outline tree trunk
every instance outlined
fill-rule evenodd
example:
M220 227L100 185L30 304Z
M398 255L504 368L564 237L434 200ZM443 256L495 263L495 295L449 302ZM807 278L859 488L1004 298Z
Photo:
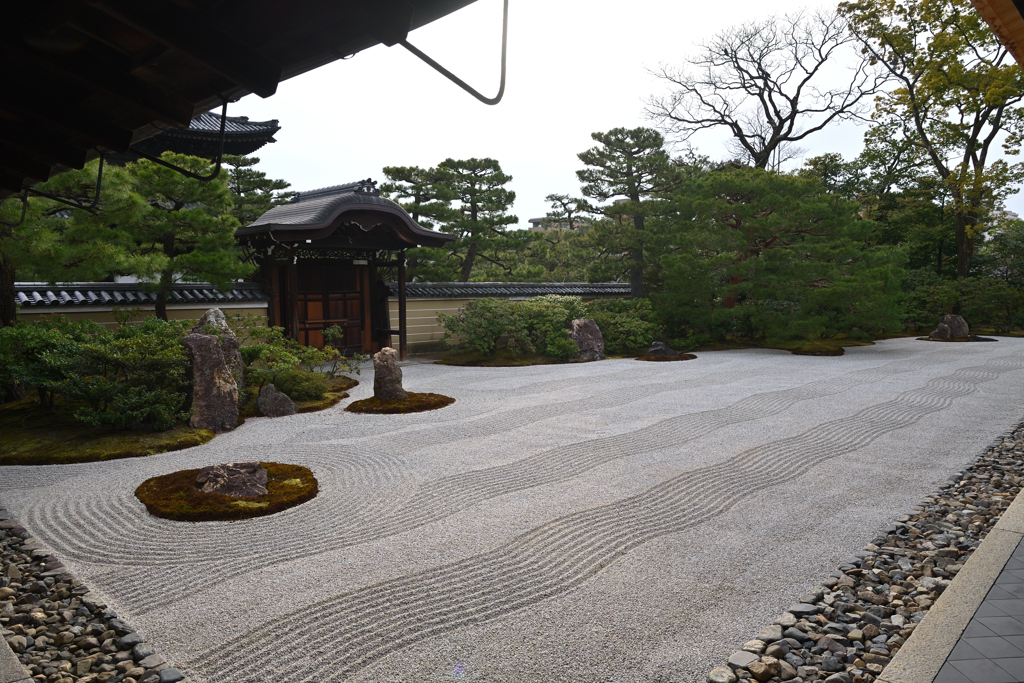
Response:
M157 291L155 306L155 314L157 318L166 321L168 321L166 309L167 295L163 290Z
M738 298L736 294L731 294L723 299L723 306L727 309L732 309L735 307ZM734 276L730 276L729 285L734 286L739 284L743 281L741 278Z
M942 272L942 261L943 257L942 244L940 239L937 251L937 273L941 278Z
M463 261L461 271L461 282L468 282L469 280L477 249L476 242L470 244L470 246Z
M969 234L967 217L963 216L956 216L956 247L957 253L956 278L965 278L969 277L971 260L973 249L973 239Z
M6 257L0 256L0 328L12 326L16 323L16 310L14 284L15 280L15 267L13 262L9 261Z
M631 298L638 299L644 297L643 274L644 259L643 254L644 216L640 215L632 217L634 228L637 233L636 245L630 249L630 254L632 261L630 272ZM638 202L640 197L637 197L633 202Z

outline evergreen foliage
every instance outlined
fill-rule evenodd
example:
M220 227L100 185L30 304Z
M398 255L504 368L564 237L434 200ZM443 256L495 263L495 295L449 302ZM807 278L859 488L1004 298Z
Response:
M287 190L291 184L282 179L268 179L266 173L254 168L261 160L257 157L234 155L224 155L223 164L228 167L228 187L233 196L232 214L241 226L247 226L275 206L288 203L295 193Z

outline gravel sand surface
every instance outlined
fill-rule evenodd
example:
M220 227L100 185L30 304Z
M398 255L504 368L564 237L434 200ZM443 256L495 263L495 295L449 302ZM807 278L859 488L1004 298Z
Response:
M1024 339L1005 338L994 344L941 344L902 339L849 349L843 357L818 358L755 350L702 353L686 363L640 363L630 360L520 368L460 368L415 363L403 367L406 389L452 395L458 402L437 412L388 416L348 414L338 407L319 413L255 420L198 448L141 459L56 467L2 469L0 502L177 667L200 683L231 681L701 681L709 670L942 481L971 461L990 441L1024 415ZM242 522L189 524L151 518L132 493L149 476L218 463L253 460L289 462L311 467L321 483L317 499L277 515ZM364 375L351 400L372 394L372 378Z

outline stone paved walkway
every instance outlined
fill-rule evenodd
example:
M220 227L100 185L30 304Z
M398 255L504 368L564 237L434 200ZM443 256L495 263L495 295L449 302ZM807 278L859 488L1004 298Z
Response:
M438 412L404 416L352 415L339 409L272 420L259 418L198 448L146 458L63 467L3 468L0 501L176 666L198 681L599 681L667 683L702 679L710 669L955 471L1019 418L1024 399L1024 340L1006 339L994 344L941 344L902 339L851 349L841 358L802 357L757 350L704 353L684 363L644 363L628 360L527 368L481 369L416 364L405 367L406 389L451 394L458 402ZM132 492L145 478L185 468L256 459L308 465L322 483L318 498L279 515L236 523L185 524L150 518ZM373 377L362 377L353 399L370 395Z
M1024 683L1024 541L1022 541L1006 564L936 677L933 683Z

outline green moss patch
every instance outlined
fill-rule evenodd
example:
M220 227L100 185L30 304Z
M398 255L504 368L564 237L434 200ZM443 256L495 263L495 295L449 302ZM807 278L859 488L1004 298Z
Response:
M24 400L0 405L0 465L43 465L81 463L146 456L194 447L210 441L214 436L213 432L180 425L163 432L141 431L115 431L111 429L96 429L77 420L72 416L78 406L58 400L52 409L44 407L34 400Z
M659 354L647 354L637 357L636 360L643 361L660 362L683 361L697 359L696 355L689 353L680 352L675 356Z
M206 493L201 491L195 482L200 469L184 470L146 480L134 493L152 515L177 521L229 521L269 515L298 505L314 498L318 493L318 482L309 469L301 466L276 463L260 463L268 470L267 495L248 498L238 498L219 493Z
M408 392L408 398L389 401L382 401L372 397L351 403L345 410L350 412L380 414L399 414L420 412L439 409L454 403L455 399L444 395L429 393L420 393Z

